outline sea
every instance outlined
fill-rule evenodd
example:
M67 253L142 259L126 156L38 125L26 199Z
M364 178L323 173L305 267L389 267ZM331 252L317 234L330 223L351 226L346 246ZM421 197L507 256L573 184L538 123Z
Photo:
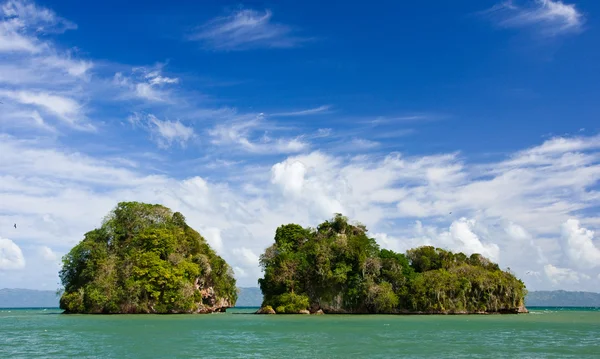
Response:
M253 315L257 308L232 308L223 313L196 315L64 315L60 310L50 308L0 309L0 358L112 358L116 359L141 358L596 358L600 358L600 308L552 308L530 307L530 314L508 315Z

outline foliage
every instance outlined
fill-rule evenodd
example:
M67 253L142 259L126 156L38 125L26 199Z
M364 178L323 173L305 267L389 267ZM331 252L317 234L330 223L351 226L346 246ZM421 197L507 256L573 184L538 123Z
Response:
M411 249L404 254L385 249L380 249L374 239L368 237L366 226L359 224L350 224L345 216L337 213L334 218L321 224L315 229L302 227L296 224L283 225L276 229L275 242L259 257L264 276L258 282L264 297L262 306L272 306L277 313L293 313L305 309L344 313L452 312L489 312L512 311L522 305L526 292L524 284L510 273L501 270L497 264L478 254L467 255L429 246Z
M237 297L236 288L232 270L223 259L216 254L199 234L186 224L184 216L180 212L173 213L165 206L131 202L121 202L105 219L101 227L86 233L83 240L64 256L60 277L65 290L60 301L60 307L68 312L77 313L160 313L195 312L222 299L234 306ZM213 288L214 296L203 296L201 292Z

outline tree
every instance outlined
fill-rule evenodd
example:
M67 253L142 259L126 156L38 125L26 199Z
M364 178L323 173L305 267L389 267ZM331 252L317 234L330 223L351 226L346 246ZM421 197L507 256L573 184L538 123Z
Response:
M70 313L179 313L208 312L235 305L237 293L232 270L227 263L212 250L201 235L186 224L184 216L180 212L173 213L165 206L131 202L121 202L105 219L100 227L85 234L84 239L64 256L60 277L64 288L59 307Z
M336 214L333 218L318 225L315 230L294 224L283 225L276 230L274 243L261 255L259 260L265 275L258 281L264 296L263 306L272 306L277 313L293 313L306 309L314 311L320 309L332 313L394 313L404 311L433 312L513 311L524 303L525 285L510 273L501 271L498 265L478 254L467 256L431 246L426 246L410 249L404 254L385 249L380 249L375 240L367 236L367 228L361 224L351 224L343 214Z

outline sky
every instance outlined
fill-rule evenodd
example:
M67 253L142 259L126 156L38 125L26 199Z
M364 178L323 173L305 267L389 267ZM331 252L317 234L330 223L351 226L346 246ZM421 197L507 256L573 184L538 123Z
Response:
M600 290L600 3L594 0L434 1L425 2L193 1L96 2L8 0L0 4L0 288L58 289L60 258L101 222L120 200L159 203L182 213L232 267L239 286L256 286L261 273L257 258L273 241L276 227L290 222L313 227L339 213L365 225L381 247L401 251L422 245L485 255L522 279L530 290Z

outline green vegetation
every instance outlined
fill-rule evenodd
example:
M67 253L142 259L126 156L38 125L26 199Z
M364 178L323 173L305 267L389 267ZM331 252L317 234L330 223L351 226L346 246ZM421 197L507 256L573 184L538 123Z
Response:
M429 246L412 249L403 254L379 248L374 239L368 237L366 226L359 224L351 225L345 217L339 214L334 218L319 225L316 229L304 228L296 224L283 225L276 230L275 243L266 249L259 259L265 275L258 281L264 296L262 305L274 307L277 313L296 313L302 310L316 311L320 309L327 313L407 313L412 312L435 313L516 312L522 307L526 292L524 283L508 272L500 270L499 266L478 254L468 256Z
M167 207L134 202L121 202L105 219L101 227L86 233L84 239L63 257L63 265L60 276L64 288L59 307L69 313L183 313L219 311L234 305L237 298L236 288L232 270L226 262L213 251L201 235L186 224L184 216L180 212L172 213Z

